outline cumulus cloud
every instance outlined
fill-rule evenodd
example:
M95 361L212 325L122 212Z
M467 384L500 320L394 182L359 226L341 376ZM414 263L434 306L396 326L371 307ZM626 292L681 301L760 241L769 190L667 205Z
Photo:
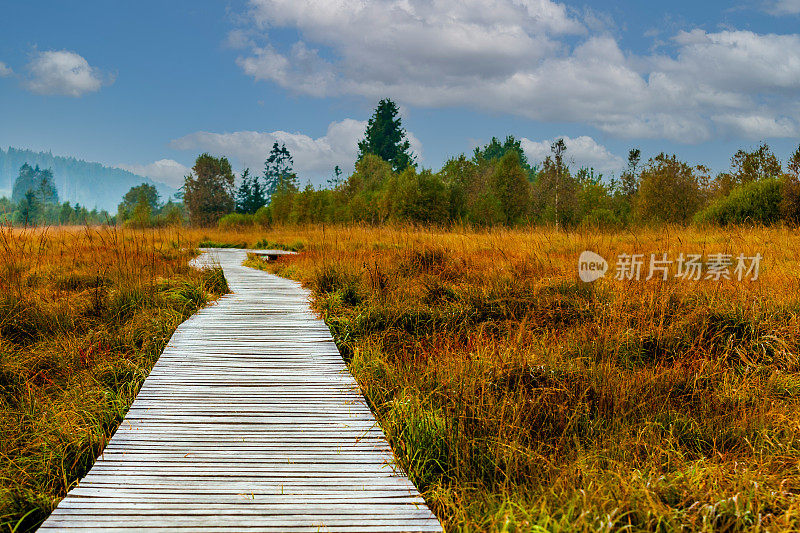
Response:
M3 62L0 62L0 78L5 77L11 76L13 74L13 70L9 67Z
M124 164L116 165L121 169L129 171L142 176L148 177L153 180L161 182L175 188L181 187L184 182L184 177L192 170L180 163L171 159L162 159L146 165L130 165Z
M715 116L711 119L718 124L725 126L732 134L747 137L753 137L761 139L775 137L795 137L798 133L797 124L789 119L754 113L755 114L730 114Z
M110 83L111 79L104 79L104 75L97 69L90 66L86 59L74 52L65 50L58 51L52 50L37 53L28 65L29 76L27 82L28 89L37 94L50 95L64 95L74 97L79 97L87 93L98 91L105 83Z
M768 5L767 11L772 14L777 16L784 15L795 15L800 14L800 0L778 0Z
M766 131L778 136L794 134L800 117L796 111L787 111L800 95L800 36L729 30L714 32L696 30L676 34L663 52L640 56L623 50L592 13L579 14L552 0L393 0L318 2L311 0L249 0L248 24L235 31L246 32L246 41L238 33L231 36L244 50L236 63L254 79L272 82L293 91L314 96L356 95L377 99L388 95L406 104L425 106L464 106L518 115L541 121L585 123L619 137L665 138L682 142L699 142L724 134L758 139ZM300 38L287 49L269 39L268 31L284 28L296 30ZM800 0L779 0L783 10L792 9Z
M180 150L205 151L215 154L231 157L242 167L249 167L254 172L260 174L270 150L275 142L284 143L294 158L294 169L302 180L313 178L319 183L320 179L332 176L334 166L338 165L345 173L352 171L357 154L357 142L363 138L367 122L350 119L330 123L325 135L317 138L298 132L293 133L282 131L265 132L245 131L218 133L199 131L171 141L171 147ZM413 134L407 132L412 150L420 157L422 152L421 143Z
M592 137L584 136L573 138L562 136L567 147L565 154L565 160L572 168L588 167L606 173L615 173L625 167L625 161L620 157L613 154L604 146L596 142ZM538 141L533 141L526 138L521 138L521 147L532 164L543 161L546 157L552 155L551 147L555 139Z

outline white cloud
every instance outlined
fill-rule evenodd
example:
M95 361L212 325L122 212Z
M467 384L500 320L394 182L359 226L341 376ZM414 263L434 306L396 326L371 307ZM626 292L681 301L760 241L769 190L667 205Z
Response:
M797 123L785 118L778 118L768 115L754 114L728 114L711 117L713 121L726 127L725 129L735 135L758 139L777 137L795 137L798 133Z
M767 12L777 16L784 15L795 15L800 14L800 0L778 0L768 6Z
M606 173L615 173L625 167L625 160L613 154L604 146L597 143L592 137L584 136L573 138L562 136L567 147L564 157L566 162L573 168L588 167ZM548 156L552 156L551 147L555 139L539 141L535 141L525 138L521 138L521 147L532 164L540 163Z
M237 64L243 69L245 73L259 80L273 81L284 87L293 87L298 91L318 97L325 96L335 80L332 72L319 57L316 50L308 49L304 43L300 42L293 45L288 56L281 55L270 46L256 47L252 50L253 56L237 59Z
M171 147L180 150L207 151L216 155L224 155L237 161L241 167L249 167L253 173L259 174L263 171L264 163L274 142L285 143L294 160L294 168L302 182L312 177L318 183L332 175L334 166L338 165L345 173L351 172L357 155L357 142L363 138L367 122L350 119L330 123L325 136L314 138L306 134L281 131L266 132L246 131L219 133L199 131L171 141ZM421 143L413 134L407 132L413 152L421 156Z
M11 76L13 74L13 70L9 67L3 62L0 62L0 78L5 77Z
M191 169L174 160L168 159L162 159L146 165L128 165L124 164L116 165L121 169L129 171L142 176L148 177L153 180L161 182L175 188L179 188L183 185L185 176L190 173Z
M46 95L63 95L75 97L79 97L87 93L98 91L104 83L111 83L110 79L104 81L103 75L95 68L90 66L86 59L74 52L63 50L59 51L46 51L37 53L28 65L29 77L26 86L33 92Z
M236 63L254 79L272 82L296 92L316 96L357 95L375 99L389 96L403 103L422 106L464 106L518 115L541 121L584 123L619 137L667 138L681 142L699 142L725 134L758 139L765 131L779 137L796 132L800 114L789 105L800 97L800 36L729 30L710 33L700 30L678 33L668 44L668 52L641 56L624 51L591 11L578 15L553 0L392 0L319 2L314 0L250 0L249 24L239 31L246 32L247 40L236 38L244 50ZM279 28L296 29L300 39L286 50L268 39L267 31ZM800 0L780 0L786 10ZM755 117L763 120L736 120L724 117Z

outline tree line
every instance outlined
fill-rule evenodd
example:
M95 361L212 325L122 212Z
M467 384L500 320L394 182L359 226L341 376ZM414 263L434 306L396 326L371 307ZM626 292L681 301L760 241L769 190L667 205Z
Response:
M26 162L21 167L13 186L11 198L4 197L0 199L0 222L21 225L59 225L94 224L108 223L112 217L105 211L89 210L77 203L73 205L68 201L60 202L54 179L54 174L51 168L43 169L37 165L33 166Z
M443 225L460 223L478 226L536 224L567 228L583 225L610 228L663 223L770 224L782 221L794 225L800 222L800 146L784 168L766 143L751 151L740 150L732 157L730 170L711 177L708 167L692 165L664 152L642 162L640 149L630 149L626 167L619 177L606 178L591 168L572 169L564 161L570 149L562 139L556 140L544 161L531 166L517 138L494 139L470 153L449 159L438 172L418 168L396 105L389 99L381 101L369 120L359 151L354 173L344 179L337 166L326 187L315 188L308 182L302 189L292 168L293 158L285 146L274 143L260 177L245 169L238 185L227 158L201 154L184 186L184 199L191 224L202 226L218 224L228 227L276 223L341 223L362 222L377 224L393 222Z
M146 183L131 188L123 197L116 215L112 215L105 210L89 209L77 203L73 205L68 201L60 202L52 169L42 169L38 165L32 166L26 162L20 167L18 175L14 183L11 198L0 198L0 222L18 225L82 225L121 224L136 227L147 227L182 224L186 221L186 214L183 204L170 201L162 203L156 186Z
M99 163L80 160L73 157L58 156L51 153L10 147L6 149L0 148L0 190L11 192L20 168L25 164L51 170L58 186L59 197L62 202L69 200L73 205L77 202L82 205L95 206L100 210L105 209L113 212L123 194L133 186L145 182L156 186L160 194L165 197L174 194L174 188L160 183L151 182L144 177L122 169L103 165Z
M246 168L237 178L228 159L204 153L198 157L178 196L182 201L161 202L158 190L147 182L131 188L123 197L116 215L59 202L52 170L22 164L10 199L0 199L0 214L17 224L34 223L59 224L111 223L140 227L182 224L231 227L285 223L406 223L444 225L460 223L478 226L537 224L569 229L580 225L614 229L630 226L668 223L685 224L800 224L800 146L784 167L765 142L752 151L740 150L732 156L730 169L714 176L703 165L693 166L665 152L643 161L640 149L630 149L626 167L618 177L607 178L590 168L572 169L565 161L570 148L561 138L552 143L550 156L531 165L515 136L498 139L448 160L438 171L419 169L395 102L381 99L369 120L363 139L359 143L355 171L345 178L337 166L325 187L300 186L292 155L285 145L275 142L266 157L263 171L257 174Z

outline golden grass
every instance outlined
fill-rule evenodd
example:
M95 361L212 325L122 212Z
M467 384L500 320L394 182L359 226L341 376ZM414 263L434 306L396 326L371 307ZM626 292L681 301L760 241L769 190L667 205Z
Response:
M540 230L502 230L483 233L393 229L306 228L271 232L271 241L304 241L305 254L260 267L301 280L315 291L315 304L325 317L402 462L449 530L536 531L678 530L719 531L761 530L792 531L800 528L797 492L800 488L800 342L798 312L800 238L786 229L699 230L670 228L624 234L562 233ZM577 280L577 257L588 248L611 260L621 253L700 253L763 254L759 281L616 281L611 275L589 286Z
M77 228L30 230L0 228L0 435L0 531L24 531L34 529L87 470L118 425L141 384L177 325L225 287L219 270L201 274L186 264L192 254L176 231L129 232L110 228Z
M32 236L15 238L45 252L3 261L3 268L16 272L1 288L4 299L21 297L54 316L85 317L93 304L92 282L78 293L67 288L89 282L67 279L71 272L111 278L100 299L107 303L117 284L139 282L159 295L162 280L199 279L183 265L188 256L178 249L205 241L302 247L303 254L268 265L253 259L248 263L304 282L315 292L314 304L326 320L402 463L449 530L486 531L730 531L751 530L792 531L800 529L800 426L799 237L787 229L719 229L670 228L614 234L590 232L558 233L543 229L487 231L313 226L238 232L198 230L175 232L140 231L92 245L86 230L50 234L43 246ZM15 519L33 502L46 511L88 463L75 462L67 452L41 452L42 443L82 442L76 434L99 446L120 414L98 369L144 354L134 376L123 373L119 383L133 383L121 404L125 405L171 330L193 307L178 312L163 298L145 304L133 303L135 318L103 322L65 336L63 328L35 337L35 342L9 341L3 330L2 368L21 368L22 394L3 396L1 428L16 428L15 440L2 448L3 495ZM759 281L616 281L611 275L589 286L577 280L577 257L587 248L612 261L619 253L727 253L764 256ZM137 333L150 318L161 323L158 339L137 349ZM108 336L113 348L82 359L79 351ZM59 353L48 366L35 363L47 353ZM64 336L64 349L46 350ZM59 457L55 467L41 457Z

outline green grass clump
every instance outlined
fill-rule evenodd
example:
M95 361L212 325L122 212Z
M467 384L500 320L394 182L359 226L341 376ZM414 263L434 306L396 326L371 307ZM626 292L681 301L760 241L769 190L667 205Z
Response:
M265 238L256 242L251 248L255 249L274 250L278 250L299 252L303 250L305 246L304 241L297 240L287 244L273 241Z
M247 248L247 242L221 242L205 239L198 242L198 248Z

